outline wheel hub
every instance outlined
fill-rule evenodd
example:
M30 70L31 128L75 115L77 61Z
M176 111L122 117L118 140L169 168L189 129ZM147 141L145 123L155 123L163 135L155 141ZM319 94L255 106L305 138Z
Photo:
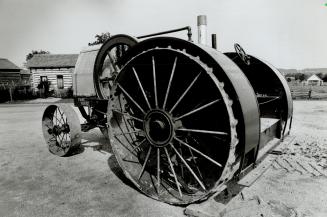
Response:
M60 126L56 125L52 127L54 128L50 129L48 129L48 133L50 134L54 134L56 136L60 135L62 133L68 133L70 132L69 125L67 124L62 125L64 126Z
M170 117L166 112L159 110L152 110L146 115L144 124L145 134L147 139L153 146L158 147L163 147L167 145L172 140L173 134L173 125L172 121Z

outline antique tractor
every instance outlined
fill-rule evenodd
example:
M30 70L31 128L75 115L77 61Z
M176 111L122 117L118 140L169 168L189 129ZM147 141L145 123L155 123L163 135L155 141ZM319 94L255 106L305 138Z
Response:
M80 53L74 72L74 102L87 122L81 125L78 117L70 105L49 105L45 110L42 121L44 136L50 151L54 154L61 156L67 155L80 146L82 133L97 126L108 137L114 154L126 177L132 181L136 187L150 197L171 204L187 204L207 198L233 178L239 178L258 163L259 159L272 148L266 148L270 140L281 139L290 132L292 116L292 103L290 91L284 78L277 69L256 57L247 55L239 45L235 44L236 52L222 53L211 47L192 42L190 27L175 30L188 30L189 41L173 37L152 37L158 35L173 32L174 30L136 38L126 35L114 35L102 45L87 48Z

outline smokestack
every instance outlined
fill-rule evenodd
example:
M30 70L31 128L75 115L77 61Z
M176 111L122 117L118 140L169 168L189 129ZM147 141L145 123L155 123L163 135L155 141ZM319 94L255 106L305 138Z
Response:
M198 34L198 43L200 44L207 45L207 20L206 15L199 15L197 18Z
M217 49L217 41L216 34L212 34L211 37L212 35L212 48Z

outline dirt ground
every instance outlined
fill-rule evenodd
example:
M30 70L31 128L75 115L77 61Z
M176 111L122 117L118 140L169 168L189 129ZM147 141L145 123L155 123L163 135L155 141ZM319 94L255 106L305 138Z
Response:
M247 189L243 190L242 195L229 204L223 214L224 217L243 216L253 217L254 216L273 216L284 217L288 216L309 217L327 217L327 101L294 101L294 116L292 125L291 136L295 138L286 146L278 148L283 152L276 159L269 168L252 186Z
M111 153L110 147L98 129L83 134L83 141L84 151L71 157L58 157L48 153L41 131L41 117L45 106L36 104L0 105L0 216L173 216L183 216L184 208L168 205L149 198L137 191L122 175L115 159ZM237 216L304 216L323 217L327 215L327 101L295 101L293 125L291 135L296 137L289 146L282 148L282 153L267 171L249 188L243 191L242 198L236 198L221 215L226 217Z

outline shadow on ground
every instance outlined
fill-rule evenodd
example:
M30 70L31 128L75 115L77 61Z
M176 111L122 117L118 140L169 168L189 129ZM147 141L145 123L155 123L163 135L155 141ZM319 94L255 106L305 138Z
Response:
M73 156L75 155L82 154L85 150L86 149L91 149L95 151L99 152L103 154L109 154L109 157L107 161L109 167L112 172L125 184L140 192L138 188L136 188L134 184L125 176L123 171L118 162L112 150L112 148L108 139L96 129L94 129L87 132L82 132L82 142L80 146L72 152L69 156Z

